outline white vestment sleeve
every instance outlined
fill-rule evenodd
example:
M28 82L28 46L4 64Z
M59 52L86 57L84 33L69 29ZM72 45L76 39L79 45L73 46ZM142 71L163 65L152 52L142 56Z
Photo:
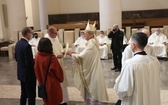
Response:
M122 99L126 96L131 96L133 94L134 86L134 82L133 77L134 77L133 73L134 75L133 71L134 73L133 67L132 67L128 64L125 62L123 66L122 72L121 73L118 77L115 82L117 83L115 84L114 88L120 100L121 99Z
M134 55L132 54L134 54L131 48L131 45L128 45L125 49L123 53L122 54L122 64L127 60L133 57Z

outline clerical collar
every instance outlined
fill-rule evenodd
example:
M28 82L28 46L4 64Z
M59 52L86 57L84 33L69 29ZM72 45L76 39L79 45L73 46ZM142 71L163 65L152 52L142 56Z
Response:
M147 55L145 51L140 51L142 52L138 52L134 54L134 56L137 55Z

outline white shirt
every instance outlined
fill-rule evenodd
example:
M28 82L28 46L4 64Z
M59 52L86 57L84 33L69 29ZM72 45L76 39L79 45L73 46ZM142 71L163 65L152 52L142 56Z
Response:
M39 37L37 38L32 38L29 42L30 45L33 45L37 47L40 39Z

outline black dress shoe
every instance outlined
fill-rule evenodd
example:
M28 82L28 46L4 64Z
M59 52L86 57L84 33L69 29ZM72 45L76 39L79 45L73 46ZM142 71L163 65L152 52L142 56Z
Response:
M114 105L121 105L121 100L118 100L116 104Z
M164 61L167 61L167 58L163 58Z
M67 103L62 103L59 105L67 105Z
M114 71L116 72L121 72L121 69L117 69L117 70Z
M110 69L112 70L116 70L118 68L114 67L112 68Z

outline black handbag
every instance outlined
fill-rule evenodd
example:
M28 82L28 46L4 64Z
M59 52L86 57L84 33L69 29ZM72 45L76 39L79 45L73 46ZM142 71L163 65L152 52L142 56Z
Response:
M45 76L45 80L43 84L39 85L38 86L38 96L39 98L43 98L43 99L47 98L46 87L46 82L49 68L52 56L51 55L47 69L46 75Z

